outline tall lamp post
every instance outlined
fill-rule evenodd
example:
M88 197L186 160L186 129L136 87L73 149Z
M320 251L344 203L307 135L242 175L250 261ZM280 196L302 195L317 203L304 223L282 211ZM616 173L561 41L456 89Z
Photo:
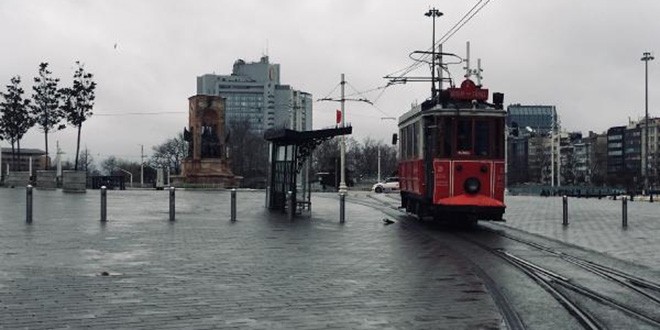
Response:
M648 193L649 189L649 151L649 126L648 103L648 62L655 59L650 52L644 52L641 60L645 62L645 137L644 172L644 185L645 193L649 194Z
M437 93L435 82L435 61L436 57L435 34L435 21L436 17L440 17L444 14L435 8L433 8L424 14L424 15L428 17L432 17L433 24L432 43L432 68L431 66L432 76L431 80L432 86L432 98L436 98L435 97Z

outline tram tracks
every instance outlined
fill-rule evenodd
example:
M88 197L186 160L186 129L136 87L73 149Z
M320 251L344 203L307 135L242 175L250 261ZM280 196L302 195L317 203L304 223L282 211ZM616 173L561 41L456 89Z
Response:
M598 313L591 312L585 305L566 291L567 289L580 296L588 298L601 304L616 309L630 317L634 318L654 327L660 328L660 318L638 308L619 301L615 298L599 292L578 283L572 278L560 274L554 271L501 249L493 249L476 242L472 241L473 244L477 244L519 269L537 283L555 299L586 329L597 330L610 328L603 321L598 318ZM658 298L629 285L625 286L657 303ZM598 270L593 273L611 280L612 276L602 270ZM644 280L645 287L653 287L656 285ZM615 271L620 276L633 276ZM624 285L624 281L618 280L615 282ZM593 265L584 268L590 271Z
M660 329L660 284L654 282L628 272L596 262L520 237L484 226L478 226L479 231L505 238L509 241L506 248L481 241L464 233L454 233L456 237L492 254L514 267L531 279L559 303L576 321L583 329L616 329L621 328ZM399 218L405 213L397 209L396 205L384 199L391 199L393 203L399 200L391 196L377 196L367 195L372 201L355 199L351 201L366 206L371 206ZM531 253L524 257L511 253L522 246L541 252L539 256ZM411 225L423 230L422 223L406 221L406 225ZM617 287L611 290L600 290L604 286ZM596 277L602 279L597 282L589 277ZM519 325L513 328L527 328ZM505 303L509 303L504 295Z

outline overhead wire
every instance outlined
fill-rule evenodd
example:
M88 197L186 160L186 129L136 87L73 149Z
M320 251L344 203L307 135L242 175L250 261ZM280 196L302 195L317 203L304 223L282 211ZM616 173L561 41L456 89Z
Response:
M365 95L358 91L357 90L355 87L348 83L347 84L348 86L354 90L354 92L363 97L364 100L366 100L366 104L367 103L371 105L378 111L385 115L390 116L392 115L390 114L389 114L384 111L377 106L376 107L375 102L368 100L368 99Z
M458 21L439 39L435 43L433 48L438 45L445 43L487 5L492 0L478 0L476 4ZM390 77L394 79L398 78L402 78L409 73L415 70L425 63L428 63L428 58L432 55L428 54L427 53L413 63L401 69L395 71L387 75L386 77ZM431 51L432 49L428 47L427 51ZM404 72L398 75L396 74L400 72Z

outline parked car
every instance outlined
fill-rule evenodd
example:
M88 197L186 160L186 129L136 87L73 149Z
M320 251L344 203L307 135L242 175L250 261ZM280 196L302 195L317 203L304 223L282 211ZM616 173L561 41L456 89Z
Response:
M399 190L399 178L397 177L387 177L384 182L379 182L373 185L372 189L374 192L379 193L390 191L395 191Z

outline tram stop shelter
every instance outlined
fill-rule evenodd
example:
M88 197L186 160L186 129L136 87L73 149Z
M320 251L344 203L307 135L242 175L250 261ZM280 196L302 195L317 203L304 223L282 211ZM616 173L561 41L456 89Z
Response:
M287 211L287 194L290 190L296 207L295 214L301 213L306 209L311 211L311 183L309 179L309 167L304 166L316 147L325 141L340 135L347 135L352 133L352 126L306 131L298 131L287 129L270 129L265 132L264 137L270 144L270 155L269 162L270 166L266 198L267 207L271 210Z

